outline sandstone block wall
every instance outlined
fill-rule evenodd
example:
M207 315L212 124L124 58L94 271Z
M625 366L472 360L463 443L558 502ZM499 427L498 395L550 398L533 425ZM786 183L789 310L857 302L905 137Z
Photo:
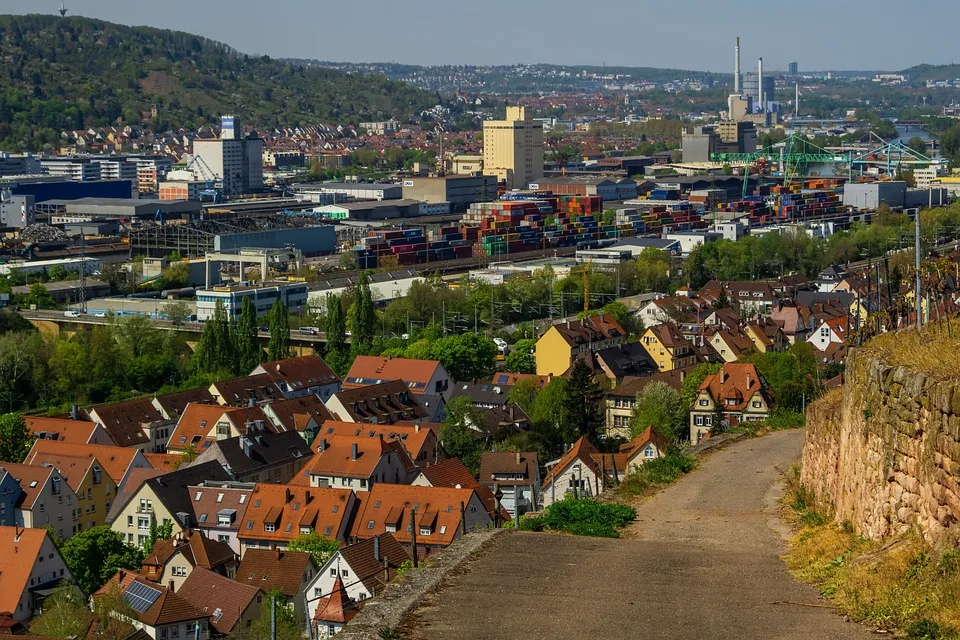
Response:
M830 393L809 408L802 465L802 483L820 498L832 503L837 521L850 521L859 533L871 539L881 540L916 528L930 544L957 533L953 529L960 515L960 379L938 379L907 367L887 365L866 349L849 354L845 388Z

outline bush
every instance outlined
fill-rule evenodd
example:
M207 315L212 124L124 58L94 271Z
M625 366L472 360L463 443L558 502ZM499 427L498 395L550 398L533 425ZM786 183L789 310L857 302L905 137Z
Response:
M549 506L538 516L527 517L521 520L519 529L529 531L555 531L584 536L614 538L620 537L617 531L636 519L636 512L633 508L618 504L605 504L589 499L578 499L568 498Z
M621 497L631 497L643 494L653 488L669 484L695 469L697 465L697 459L689 456L675 454L647 461L642 466L632 468L619 486L618 491Z

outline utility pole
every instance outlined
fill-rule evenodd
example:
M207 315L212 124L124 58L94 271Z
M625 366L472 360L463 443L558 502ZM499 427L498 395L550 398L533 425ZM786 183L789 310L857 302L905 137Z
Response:
M920 297L921 291L921 286L920 267L921 257L920 240L921 236L920 231L920 210L917 208L915 216L915 295L916 327L919 330L922 324L920 315L921 311Z

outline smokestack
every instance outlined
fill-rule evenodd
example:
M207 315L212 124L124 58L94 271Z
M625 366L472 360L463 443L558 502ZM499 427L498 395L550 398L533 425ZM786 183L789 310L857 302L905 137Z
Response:
M765 113L765 106L763 102L763 58L761 57L758 64L758 92L757 96L758 102L758 113Z
M799 83L796 83L795 109L795 115L798 119L799 115L799 96L800 98L799 89Z
M740 54L740 39L738 35L736 39L735 54L734 90L734 94L741 95L741 77Z

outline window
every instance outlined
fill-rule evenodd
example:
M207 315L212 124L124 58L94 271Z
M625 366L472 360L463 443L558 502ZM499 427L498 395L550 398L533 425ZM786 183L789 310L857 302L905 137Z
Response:
M303 535L307 535L311 533L311 528L308 526L301 526L299 530L300 534Z
M441 535L445 534L446 530L446 525L441 525L439 532Z
M654 458L656 454L655 448L651 445L646 448L644 453L644 457L649 459L650 458Z
M374 524L375 524L373 520L371 520L368 522L367 529L369 530L374 528Z
M150 518L146 517L138 517L138 530L144 531L148 531L150 528Z
M264 526L264 530L267 532L274 532L275 530L275 524L271 523L265 523Z
M759 401L754 401L751 403L753 408L760 408L762 403Z
M93 495L92 488L88 488L87 491L87 498L88 500L92 500L93 499Z
M166 627L162 627L159 632L159 636L161 640L166 640L168 637L168 630Z
M229 544L230 540L230 536L228 535L224 535L220 534L217 538L219 542Z
M133 517L132 515L128 515L127 518L127 525L128 527L132 527L134 526Z
M179 626L170 626L170 638L178 638L180 634Z
M427 536L431 535L431 529L428 527L420 527L419 531L421 536Z
M336 577L337 575L337 569L335 568L331 568L330 571L330 576L332 577Z
M698 401L699 406L707 406L709 403L709 401L705 399L702 399Z
M704 416L698 415L694 417L694 424L697 426L702 426L704 423Z

